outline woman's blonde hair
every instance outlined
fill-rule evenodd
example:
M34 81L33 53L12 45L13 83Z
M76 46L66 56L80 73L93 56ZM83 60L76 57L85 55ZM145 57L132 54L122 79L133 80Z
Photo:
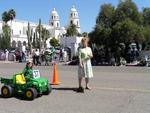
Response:
M83 37L81 41L82 44L86 43L84 42L88 43L89 42L89 38L85 37Z

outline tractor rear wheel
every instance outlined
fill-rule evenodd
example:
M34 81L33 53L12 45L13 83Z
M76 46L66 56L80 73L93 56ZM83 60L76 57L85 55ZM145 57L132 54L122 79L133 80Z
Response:
M7 98L8 98L12 97L13 93L13 88L12 87L8 85L4 85L3 87L2 85L1 92L2 97Z
M38 94L36 89L34 88L30 88L26 89L26 90L24 94L25 99L30 100L34 100L37 96Z

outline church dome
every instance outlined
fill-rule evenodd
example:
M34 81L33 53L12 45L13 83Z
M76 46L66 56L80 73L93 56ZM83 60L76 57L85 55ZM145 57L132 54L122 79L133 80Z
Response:
M72 6L71 11L72 12L77 12L76 8L74 7L76 6Z
M55 7L51 13L53 15L59 16L58 15L58 14L56 10L55 11Z

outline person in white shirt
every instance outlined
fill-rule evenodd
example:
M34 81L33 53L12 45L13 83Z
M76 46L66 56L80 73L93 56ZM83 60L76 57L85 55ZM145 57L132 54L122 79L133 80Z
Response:
M91 88L89 86L89 79L93 77L93 72L91 63L91 59L93 56L93 55L92 51L90 47L88 47L88 43L89 39L85 37L84 37L81 42L82 43L82 47L79 48L78 51L79 60L78 73L79 87L77 91L80 92L84 92L84 90L82 86L82 78L85 78L85 82L86 84L85 88L90 90Z
M64 50L63 55L63 59L66 64L67 61L67 52L68 51Z
M5 50L5 61L8 61L8 58L9 52L6 48Z
M39 51L37 49L35 50L35 54L36 64L34 65L41 65L40 60L39 62L40 55Z

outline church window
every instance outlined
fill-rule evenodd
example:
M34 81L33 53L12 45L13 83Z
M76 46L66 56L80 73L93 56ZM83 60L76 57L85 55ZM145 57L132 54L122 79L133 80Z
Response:
M27 27L23 27L23 34L26 35L27 29Z
M78 17L78 14L76 14L76 17Z
M78 27L79 23L77 20L77 25Z
M52 27L54 25L52 21L51 23Z
M11 30L11 34L13 35L13 30Z
M18 47L21 47L22 44L21 41L18 41Z
M23 45L26 46L26 41L23 41Z
M14 39L12 42L12 48L16 48L16 41Z
M20 36L21 34L21 29L19 32Z
M59 27L59 23L57 23L57 27Z

